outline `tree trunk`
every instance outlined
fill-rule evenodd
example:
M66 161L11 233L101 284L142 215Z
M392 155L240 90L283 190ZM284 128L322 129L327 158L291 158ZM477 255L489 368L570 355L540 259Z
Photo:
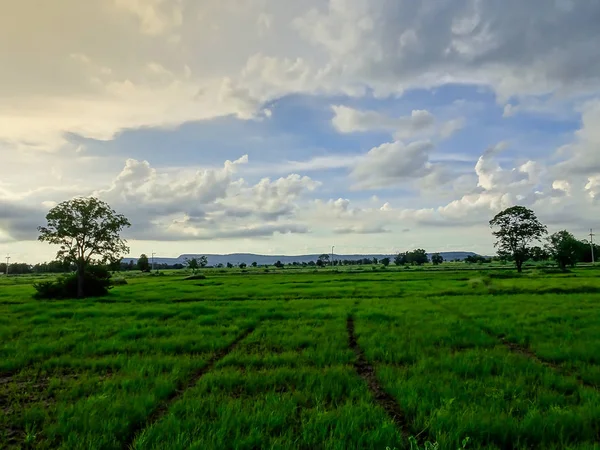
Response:
M77 266L77 297L79 298L83 298L84 296L84 266L82 262L78 262L80 263Z
M518 273L522 273L522 269L523 261L520 260L516 260L516 264Z

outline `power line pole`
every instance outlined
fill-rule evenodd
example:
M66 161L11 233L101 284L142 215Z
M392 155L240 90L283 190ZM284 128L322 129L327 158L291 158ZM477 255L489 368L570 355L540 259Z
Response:
M594 254L594 250L593 237L596 235L593 233L593 229L590 229L590 235L589 233L590 239L591 255L592 261L592 265L594 265L595 261Z
M11 258L8 254L6 257L6 276L8 276L9 272L9 262Z

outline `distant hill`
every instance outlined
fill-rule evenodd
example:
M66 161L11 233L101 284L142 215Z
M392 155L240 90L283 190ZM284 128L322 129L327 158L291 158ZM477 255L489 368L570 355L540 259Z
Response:
M272 265L279 261L285 264L296 262L308 262L317 260L320 254L298 255L294 256L284 255L262 255L247 253L235 253L226 255L214 254L206 254L209 266L215 266L219 264L225 265L229 263L236 265L243 263L249 265L255 262L260 265ZM170 265L177 264L185 264L185 260L199 257L204 255L198 254L183 254L176 258L155 257L154 260L157 264L165 263ZM334 253L335 260L355 260L374 257L378 259L389 257L393 259L394 255L374 254L355 254L347 255ZM446 261L451 261L456 259L463 260L468 256L477 254L472 252L440 252ZM131 261L137 262L137 258L126 257L122 261L127 262ZM430 257L432 253L427 254Z

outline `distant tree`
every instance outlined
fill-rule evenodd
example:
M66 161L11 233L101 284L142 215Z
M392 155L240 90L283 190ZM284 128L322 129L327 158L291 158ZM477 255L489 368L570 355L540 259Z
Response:
M143 272L147 272L150 270L150 266L148 258L146 254L141 254L139 258L138 257L137 266L138 270L142 271Z
M218 263L216 267L220 269L221 269L225 266L221 263Z
M394 260L394 264L398 266L402 265L406 265L409 261L408 262L408 257L406 252L402 252L404 253L399 253L395 256Z
M464 260L465 263L476 264L491 263L492 259L491 258L487 258L483 256L479 255L468 255Z
M202 268L206 267L208 263L208 260L206 256L200 256L198 259L198 265Z
M389 266L390 262L390 258L389 257L385 257L380 260L381 264L382 264L386 267Z
M117 258L108 262L108 270L115 272L116 271L120 271L122 268L122 258Z
M88 198L77 198L63 202L51 209L46 216L47 225L37 229L40 233L38 240L61 246L57 254L57 259L74 263L77 267L77 295L80 299L85 295L84 284L86 269L95 262L106 262L117 258L129 251L125 241L119 236L122 229L131 225L123 215L117 213L106 203L93 197Z
M226 267L230 269L233 268L233 264L229 262L228 261Z
M429 260L426 251L423 249L416 249L408 253L408 259L411 264L418 265L422 265L428 262Z
M314 267L316 265L315 261L309 261L308 264L308 266Z
M372 264L377 265L378 263L378 259L375 257L373 257L372 260Z
M548 251L544 248L539 246L533 246L530 251L529 255L532 260L536 262L545 261L549 260L550 259L550 255Z
M24 274L28 274L33 272L33 266L26 263L13 263L8 265L8 274L16 274L20 275ZM6 264L1 262L0 270L0 274L6 274Z
M572 234L565 230L563 230L555 233L548 237L546 247L547 251L556 262L561 270L565 271L567 266L574 267L580 258L581 252L581 248L580 243Z
M325 266L329 264L330 260L330 255L328 254L321 254L318 259L317 261L317 265L321 267L321 266Z
M186 259L186 263L188 268L192 271L192 272L194 275L200 266L199 262L197 258L192 258L190 259Z
M579 241L579 261L588 263L592 262L592 247L587 239ZM593 244L594 261L600 260L600 246Z
M273 265L276 267L280 269L284 267L284 264L280 261L279 260Z
M513 206L497 214L489 223L491 228L497 228L493 233L497 240L495 245L498 249L498 254L511 257L515 264L518 272L522 272L522 265L528 259L531 249L531 244L542 239L547 232L547 228L537 218L533 211L523 206Z
M248 266L244 263L240 263L239 266L239 268L244 269Z
M442 255L438 253L436 253L432 255L431 260L434 265L438 265L444 262L444 259Z
M130 260L128 264L128 270L133 270L135 266L133 260Z
M252 267L256 268L258 264L257 263L256 261L252 262Z

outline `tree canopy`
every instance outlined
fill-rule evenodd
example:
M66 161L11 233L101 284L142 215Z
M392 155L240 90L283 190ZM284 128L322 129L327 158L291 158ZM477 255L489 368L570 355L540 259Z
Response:
M84 297L84 278L87 267L94 262L105 263L116 260L129 251L125 241L120 236L121 231L131 224L125 216L118 214L106 203L94 197L87 198L77 198L60 203L51 209L46 216L47 225L38 227L40 234L38 240L61 246L57 253L57 259L66 262L72 262L77 265L78 280L77 297Z
M148 272L150 269L150 265L149 260L146 254L141 254L139 258L138 257L137 266L138 270L142 271L143 272Z
M442 255L438 253L436 253L432 255L431 260L434 265L438 265L444 262L444 259Z
M533 211L523 206L513 206L497 214L489 223L491 228L496 229L493 233L497 240L495 245L498 249L499 256L509 257L514 261L518 272L522 272L522 265L529 257L533 243L540 240L547 232L547 228L537 218Z
M574 266L580 258L582 245L572 234L565 230L563 230L555 233L548 237L546 247L547 251L556 262L561 270L565 271L567 266Z

